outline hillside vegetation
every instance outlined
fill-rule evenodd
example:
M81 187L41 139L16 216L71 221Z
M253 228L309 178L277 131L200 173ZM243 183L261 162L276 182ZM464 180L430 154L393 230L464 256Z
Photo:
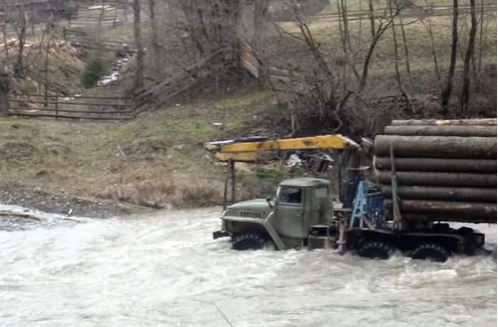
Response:
M46 92L65 96L77 94L131 96L170 80L164 89L159 88L146 99L142 113L132 120L121 122L64 121L0 118L0 201L49 208L51 202L62 202L57 210L68 211L77 199L108 203L119 211L135 210L135 205L158 208L169 207L207 206L222 202L225 167L213 159L203 146L204 142L250 135L260 135L284 137L328 133L341 133L354 138L375 136L394 118L465 117L496 116L496 15L494 11L477 7L478 26L470 68L470 103L464 112L461 107L466 55L471 24L468 4L462 4L458 25L458 39L453 86L448 108L443 108L441 98L449 72L453 30L452 0L433 1L425 0L391 2L404 8L391 17L385 0L334 2L327 6L323 1L270 1L286 8L280 14L253 11L253 2L245 2L239 9L227 0L193 0L190 7L180 0L156 2L153 13L142 3L141 21L132 20L133 6L119 25L99 25L99 6L94 11L92 20L73 30L90 49L73 47L78 39L62 40L64 33L50 21L33 23L33 35L26 32L24 42L28 49L21 54L25 64L20 72L16 55L20 53L22 40L18 34L7 31L0 58L12 78L11 96ZM79 79L94 58L104 59L106 68L124 48L134 56L123 70L119 80L109 86L94 86L97 77L93 76L86 90ZM284 177L281 169L241 166L238 189L240 197L259 196L272 190L265 181L275 182ZM420 14L419 6L445 7L439 14ZM239 60L249 56L257 69L258 77ZM376 14L374 20L369 19L368 3L372 4ZM225 11L212 10L214 3L225 6ZM119 44L116 51L97 47ZM181 85L185 79L194 81L187 89ZM180 92L171 92L169 86L179 84ZM117 7L103 10L104 14L121 10ZM199 70L190 68L206 60ZM169 91L172 97L157 100ZM208 60L212 53L220 53L212 60ZM302 3L312 7L293 6ZM20 23L14 18L11 25ZM41 196L26 196L35 193Z

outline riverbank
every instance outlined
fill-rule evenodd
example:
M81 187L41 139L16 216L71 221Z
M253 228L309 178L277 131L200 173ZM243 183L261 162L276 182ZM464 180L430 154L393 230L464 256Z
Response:
M153 112L142 113L136 120L118 123L78 122L35 119L0 118L0 203L18 205L55 213L69 213L86 216L106 217L138 212L155 208L183 208L213 206L222 202L223 184L225 168L214 160L211 154L204 149L205 142L238 136L253 132L265 113L274 105L272 92L256 90L248 93L228 95L220 99L194 101L187 99Z
M29 208L57 214L61 214L75 216L79 216L99 218L107 218L145 212L151 210L145 207L118 201L78 197L67 194L62 189L58 192L52 192L44 190L40 187L33 188L28 186L17 184L3 185L0 189L0 203L8 205L17 205Z

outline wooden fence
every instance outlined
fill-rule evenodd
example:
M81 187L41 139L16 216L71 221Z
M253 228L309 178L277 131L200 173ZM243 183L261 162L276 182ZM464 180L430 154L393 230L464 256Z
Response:
M438 16L453 16L453 7L449 5L423 5L421 6L410 6L405 8L400 12L400 16L405 17L421 18L425 16L435 17ZM362 20L370 19L371 15L376 19L389 19L389 8L376 8L373 13L367 10L348 11L348 15L347 16L349 21ZM311 20L318 21L339 22L342 16L337 13L323 13L307 17ZM489 3L478 4L476 10L479 12L481 5L487 14L496 13L497 5L498 4L489 2ZM470 14L471 9L470 5L459 5L459 15Z
M122 97L98 97L89 96L67 97L52 95L47 96L42 94L25 94L15 98L9 96L9 106L8 115L15 116L41 118L70 119L68 120L110 120L114 121L131 119L135 117L135 113L133 104L130 98Z

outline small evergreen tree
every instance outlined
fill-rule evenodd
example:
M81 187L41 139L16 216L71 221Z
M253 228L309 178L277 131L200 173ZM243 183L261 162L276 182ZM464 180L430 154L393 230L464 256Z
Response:
M81 84L86 88L91 88L95 86L100 79L105 73L105 64L103 59L99 56L92 56L85 65L80 77Z

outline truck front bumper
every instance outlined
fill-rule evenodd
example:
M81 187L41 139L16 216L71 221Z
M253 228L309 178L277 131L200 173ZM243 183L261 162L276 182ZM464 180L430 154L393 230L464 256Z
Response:
M217 231L213 232L213 239L217 239L222 237L226 237L229 236L229 233L225 231L221 230L219 231Z

